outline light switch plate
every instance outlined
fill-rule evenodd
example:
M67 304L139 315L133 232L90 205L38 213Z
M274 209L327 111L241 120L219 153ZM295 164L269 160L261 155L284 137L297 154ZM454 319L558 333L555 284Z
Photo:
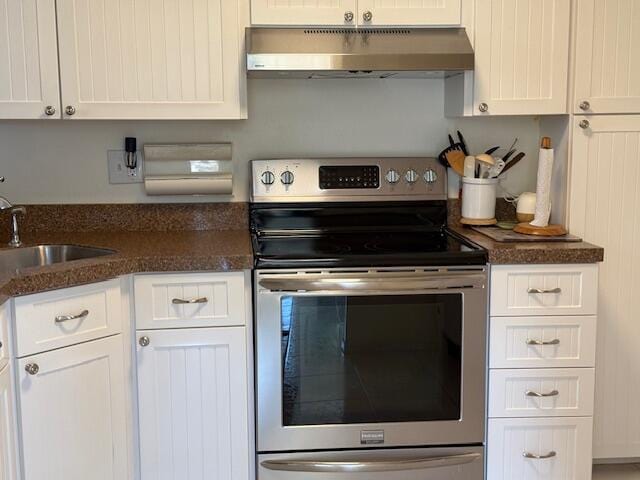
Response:
M142 158L142 153L139 151L136 152L137 162L137 167L133 170L128 169L125 164L125 151L119 150L108 150L108 160L109 182L111 184L120 184L141 183L145 180L143 179Z

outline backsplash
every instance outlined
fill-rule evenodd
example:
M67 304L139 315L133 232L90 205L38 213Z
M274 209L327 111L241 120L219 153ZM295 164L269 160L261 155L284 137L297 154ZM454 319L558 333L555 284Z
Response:
M443 114L443 80L380 80L253 80L249 82L249 120L239 121L0 121L0 174L8 179L0 188L0 193L16 204L97 203L139 203L248 201L248 162L255 158L311 156L434 156L447 145L446 134L460 126L472 149L479 151L495 144L509 145L515 136L528 157L505 180L504 185L512 194L535 188L539 128L537 119L525 117L449 120ZM174 142L233 142L234 176L234 193L232 197L152 197L145 195L142 184L112 185L108 183L107 150L121 149L125 136L137 136L139 148L145 143Z

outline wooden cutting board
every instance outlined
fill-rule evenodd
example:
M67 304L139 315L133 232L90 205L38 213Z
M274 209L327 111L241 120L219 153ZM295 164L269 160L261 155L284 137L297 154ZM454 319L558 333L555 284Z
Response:
M471 227L472 230L479 232L498 242L579 242L583 240L576 236L569 234L561 236L535 236L517 233L511 230L507 230L492 226L486 227Z

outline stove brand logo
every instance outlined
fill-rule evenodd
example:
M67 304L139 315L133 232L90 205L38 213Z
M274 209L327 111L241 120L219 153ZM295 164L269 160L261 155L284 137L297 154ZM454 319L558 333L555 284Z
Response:
M361 444L365 445L380 444L384 444L384 430L362 430L361 433Z

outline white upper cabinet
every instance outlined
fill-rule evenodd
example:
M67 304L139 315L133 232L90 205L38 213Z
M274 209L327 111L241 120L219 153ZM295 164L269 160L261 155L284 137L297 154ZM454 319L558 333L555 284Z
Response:
M575 2L577 9L576 58L575 97L573 103L573 111L577 113L640 113L640 3L636 0L580 0Z
M57 0L57 9L63 117L85 119L195 119L246 118L244 59L244 28L248 22L248 9L242 0L167 0L160 2L148 0Z
M56 37L55 0L0 0L0 119L60 118L59 105L58 62Z
M121 334L110 337L23 358L18 361L18 386L20 405L20 423L22 435L23 480L125 480L129 479L125 393L125 381L123 359L125 349Z
M570 0L476 0L475 37L475 61L473 114L478 115L522 115L567 113L567 100L570 16Z
M461 16L461 0L316 0L311 2L303 0L252 0L252 24L257 25L283 25L360 26L414 26L459 25Z

